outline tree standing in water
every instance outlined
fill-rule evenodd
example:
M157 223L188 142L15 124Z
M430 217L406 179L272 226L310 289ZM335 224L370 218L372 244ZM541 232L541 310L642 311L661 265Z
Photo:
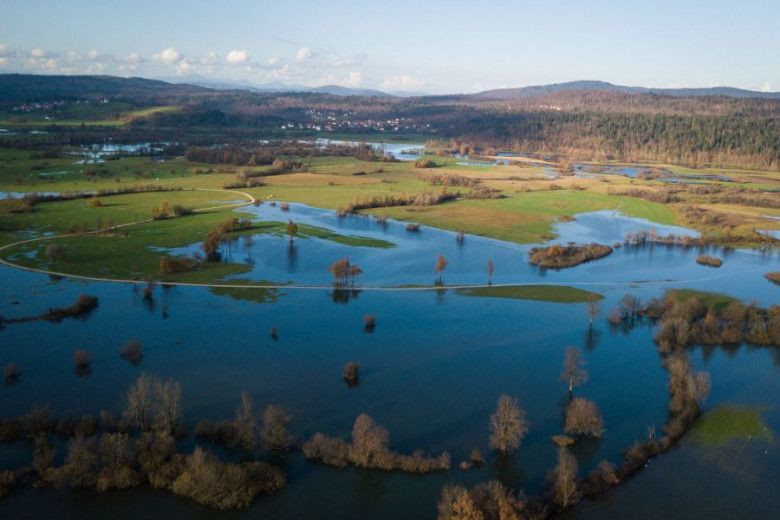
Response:
M599 297L595 294L589 294L587 301L587 312L589 320L589 329L592 329L593 322L596 317L600 314L600 304Z
M494 265L492 260L488 260L487 266L488 280L488 285L492 285L492 278L494 271Z
M588 373L584 367L585 363L581 351L574 347L567 347L565 351L565 356L563 368L560 377L562 381L567 382L569 395L571 397L574 387L580 386L588 381Z
M443 255L439 255L437 259L435 267L435 271L439 276L436 281L436 285L443 285L442 274L446 268L448 264L447 260Z
M498 400L495 413L490 416L490 446L503 454L507 454L512 451L518 448L529 429L529 425L524 411L518 407L517 400L507 395L501 395Z
M286 232L289 237L291 243L297 234L297 232L298 228L296 222L295 224L292 220L288 220L287 229L286 227Z

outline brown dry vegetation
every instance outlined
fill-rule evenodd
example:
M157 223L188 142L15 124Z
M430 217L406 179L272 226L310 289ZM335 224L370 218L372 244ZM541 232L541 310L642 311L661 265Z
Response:
M572 244L564 246L557 244L550 246L532 248L529 252L530 262L535 265L546 268L560 269L574 266L609 255L612 251L611 247L604 245L594 243L580 246Z

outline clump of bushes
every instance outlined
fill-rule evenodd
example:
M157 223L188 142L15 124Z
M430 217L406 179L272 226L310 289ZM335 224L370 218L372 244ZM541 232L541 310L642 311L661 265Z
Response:
M62 308L50 308L40 317L45 320L58 322L68 317L81 317L86 315L93 311L98 306L98 298L90 295L80 295L74 304L68 307Z
M567 434L600 437L604 431L604 425L602 415L595 402L584 398L573 398L568 404L566 409L564 430Z
M172 208L173 213L178 217L190 215L194 213L194 208L184 206L179 204L175 204Z
M195 259L180 257L175 257L168 255L163 255L159 261L159 272L162 274L171 274L190 271L196 267L198 263Z
M696 260L698 264L717 268L722 265L722 260L716 257L704 255L699 255Z
M350 386L354 386L358 384L359 378L360 364L356 362L348 362L344 367L342 371L342 376L346 383Z
M79 349L74 352L73 357L74 365L77 370L84 370L88 369L91 363L91 355L88 350L83 349Z
M356 419L353 426L351 443L339 438L333 438L319 432L302 446L304 456L310 460L315 460L333 466L342 468L350 464L364 468L388 471L397 470L412 473L425 473L449 469L451 460L446 452L437 457L429 457L417 450L410 455L399 454L388 449L389 433L385 428L376 424L370 416L361 413Z
M175 494L193 499L197 502L220 510L247 507L257 495L274 493L284 488L285 480L283 472L277 468L263 462L255 461L238 464L223 463L211 454L198 447L184 460L184 471L172 482L171 489Z
M354 285L357 277L364 271L356 264L351 264L348 258L343 258L332 262L330 269L334 279L334 285L338 287L348 285Z
M407 223L405 226L405 230L408 232L417 233L420 231L420 225L416 223Z
M506 488L499 481L490 481L486 483L481 483L469 490L461 486L445 486L439 499L437 520L484 520L488 519L515 520L528 517L527 512L527 504L518 496Z
M444 173L445 174L427 174L421 175L420 179L427 181L434 186L472 187L476 186L480 181L477 179L461 175Z
M178 382L170 379L164 381L156 377L145 373L140 375L128 391L127 396L127 406L123 415L140 431L152 431L169 435L174 434L180 426L181 406L181 388Z
M120 351L120 356L127 361L134 365L138 365L141 361L143 357L142 346L140 342L132 340L134 341L129 341L123 345Z
M417 168L423 168L425 169L438 167L438 164L434 161L430 159L420 159L416 161L415 160L414 167Z
M546 247L540 247L532 248L529 253L531 263L543 267L548 268L559 269L574 266L609 255L613 250L610 246L593 243L586 245L580 245L570 244L565 246L557 244Z
M777 284L780 284L780 271L776 272L770 272L765 274L764 276L770 281Z
M173 211L172 210L169 202L164 200L159 203L158 207L152 210L152 219L157 220L167 219L173 215Z

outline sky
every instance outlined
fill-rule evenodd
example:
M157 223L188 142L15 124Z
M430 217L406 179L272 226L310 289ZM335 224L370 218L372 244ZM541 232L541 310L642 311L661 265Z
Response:
M257 84L279 82L290 85L316 86L330 84L397 92L456 93L588 79L608 81L617 84L660 88L730 86L767 91L780 89L780 7L778 0L633 0L525 1L395 0L386 2L341 0L320 1L294 0L151 1L145 0L0 0L0 73L103 74L160 78L175 81L246 81Z

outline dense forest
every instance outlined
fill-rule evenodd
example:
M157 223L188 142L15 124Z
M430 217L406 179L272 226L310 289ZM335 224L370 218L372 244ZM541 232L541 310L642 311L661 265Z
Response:
M88 76L42 76L0 75L0 110L9 113L21 103L72 102L76 100L102 99L122 107L177 106L179 110L151 114L122 128L88 129L99 136L128 139L152 134L158 139L173 138L196 144L206 144L217 135L224 139L254 135L273 137L313 135L322 129L346 133L409 133L437 138L454 138L478 148L510 148L527 152L563 154L594 160L661 161L696 166L726 166L780 170L780 138L777 116L780 111L780 100L764 97L733 97L721 95L664 95L653 92L630 92L610 90L523 90L514 98L484 94L403 98L388 96L340 96L321 93L259 93L246 90L220 90L141 79ZM53 121L51 141L68 142L85 129L59 128ZM21 145L17 136L13 145Z

